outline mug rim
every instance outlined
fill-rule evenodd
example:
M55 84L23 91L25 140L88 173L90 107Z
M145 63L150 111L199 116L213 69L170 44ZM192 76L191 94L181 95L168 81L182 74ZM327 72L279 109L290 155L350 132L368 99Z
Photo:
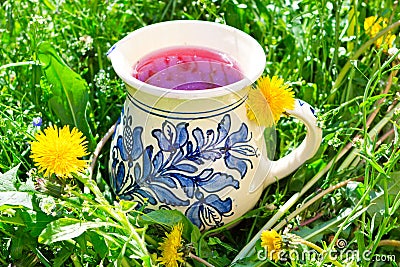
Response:
M196 20L174 20L170 21L166 21L153 24L142 27L133 31L112 46L107 53L108 58L110 59L114 70L127 86L129 91L130 88L138 89L155 96L182 99L205 98L216 97L226 95L233 92L237 92L253 84L262 74L265 68L266 62L265 52L259 43L250 35L234 27L228 25L215 22ZM125 59L121 52L117 49L132 40L139 39L139 36L144 33L159 28L171 26L169 25L186 27L202 25L228 32L237 39L241 39L251 44L255 50L250 52L257 54L255 57L259 62L254 71L249 75L244 75L244 78L234 83L214 88L198 90L179 90L160 87L149 84L134 78L132 74L120 62ZM242 64L236 60L240 69ZM142 56L147 56L145 52ZM133 68L134 62L131 63ZM161 46L159 49L165 48ZM241 69L244 74L246 72ZM248 51L244 51L246 54Z

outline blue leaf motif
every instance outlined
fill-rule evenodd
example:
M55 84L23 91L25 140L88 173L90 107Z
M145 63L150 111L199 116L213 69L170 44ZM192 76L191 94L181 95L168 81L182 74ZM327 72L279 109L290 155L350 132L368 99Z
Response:
M157 152L152 161L154 170L156 172L160 172L164 161L164 157L162 152L160 151L158 152Z
M137 160L143 151L143 147L141 135L143 131L143 128L141 127L135 127L133 131L133 141L134 139L133 145L133 149L131 154L132 160Z
M177 130L177 138L175 144L175 148L180 148L184 146L188 140L188 136L189 136L187 128L188 124L189 123L185 123L181 122L183 123L179 123L176 128Z
M215 161L223 156L219 148L216 147L214 131L212 130L207 130L205 138L203 132L200 128L195 128L192 133L197 145L195 151L190 155L188 155L190 159L191 160L196 161L197 164L203 164L203 161L200 159L209 160Z
M184 146L188 139L187 123L180 123L175 127L172 123L168 121L164 121L162 125L162 129L156 129L152 131L152 135L157 139L159 148L163 151L172 152L179 148Z
M192 131L192 134L195 140L196 140L197 146L196 151L197 151L202 147L204 146L204 136L203 131L199 128L198 127L196 128Z
M189 200L183 200L179 198L172 192L166 188L157 184L149 184L149 189L151 189L155 194L159 200L161 202L169 205L176 206L186 206L190 204Z
M143 197L147 199L147 202L151 204L152 205L156 205L157 203L156 199L148 192L144 190L140 189L138 189L135 191Z
M218 136L216 143L218 144L222 142L227 136L229 132L231 124L231 120L229 115L227 114L226 114L219 123L217 128Z
M185 193L188 198L193 198L195 192L195 188L196 184L195 183L195 179L193 179L193 177L188 176L181 173L169 173L170 177L179 182L180 185L182 189Z
M128 154L127 154L125 149L124 148L123 144L123 140L122 136L118 136L117 140L117 144L116 145L119 151L121 157L123 161L127 161L128 159Z
M157 129L152 131L152 135L157 139L158 143L158 147L163 151L172 151L172 146L170 142L163 133L160 129Z
M234 176L219 172L215 172L217 173L210 173L208 176L200 178L197 184L203 189L207 192L217 192L227 187L232 187L236 189L240 188L239 187L239 182L232 177Z
M250 141L251 137L248 136L248 129L246 125L242 123L238 131L234 132L226 138L225 147L225 154L224 159L225 163L228 168L237 170L240 174L242 178L244 177L247 172L248 168L247 164L248 162L251 168L253 167L251 160L247 157L253 156L257 156L257 150L250 145L246 144Z
M136 181L140 181L141 179L141 169L139 164L137 162L134 167L134 176Z
M178 149L180 150L176 150L172 155L169 156L172 156L171 165L176 165L184 159L185 155L184 154L184 150L182 149Z
M228 168L237 170L240 174L242 179L244 177L247 172L248 167L247 166L246 162L247 160L233 156L230 152L226 152L225 157L224 156L225 163Z
M159 176L155 176L152 178L147 180L149 184L150 183L158 183L163 184L170 188L177 188L177 184L175 179L173 179L174 177L167 173L164 173Z
M229 148L230 148L236 145L234 144L241 143L246 143L249 141L248 134L248 130L247 126L243 123L242 122L241 126L238 131L234 132L229 136L228 137L225 143L225 146Z
M257 150L255 149L250 145L237 145L239 146L235 146L233 150L231 150L239 154L243 155L247 157L256 156L257 154Z
M173 168L176 170L185 171L183 172L193 173L197 171L198 169L197 167L191 164L177 164L179 165L175 165Z
M205 198L200 200L196 202L192 205L186 210L185 215L197 226L201 229L203 229L208 226L215 227L221 226L223 217L227 217L232 215L232 200L229 198L222 200L215 194L211 194Z
M221 158L222 156L222 151L221 153L219 149L214 149L212 150L207 151L207 150L202 152L201 154L201 158L203 158L205 160L209 160L216 161L216 160Z
M143 178L141 179L146 179L146 177L150 176L150 175L152 171L152 165L151 160L153 152L153 147L151 146L147 146L149 147L146 147L145 151L143 154L143 175L142 173Z
M217 192L227 187L239 188L239 182L233 178L233 176L218 172L214 173L214 170L210 168L203 170L199 175L189 175L182 173L171 173L168 175L178 181L181 187L189 198L193 198L196 191L203 190L207 192Z
M115 179L116 183L115 184L115 188L118 193L122 188L126 181L124 178L125 178L125 167L123 163L121 162L118 166Z
M188 141L187 145L186 146L187 151L186 151L187 153L185 154L189 155L193 153L193 145L191 141Z

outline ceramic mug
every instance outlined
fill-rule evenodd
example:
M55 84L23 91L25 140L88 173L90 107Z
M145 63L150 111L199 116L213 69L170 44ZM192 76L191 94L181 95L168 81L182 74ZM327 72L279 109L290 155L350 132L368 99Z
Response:
M176 209L181 211L196 225L201 229L221 226L236 219L254 207L265 187L289 174L314 155L320 146L322 133L321 129L317 127L314 109L304 101L296 99L294 110L289 110L288 114L297 118L305 124L307 131L304 141L288 155L276 161L272 160L272 149L267 149L264 134L264 129L246 117L246 100L249 88L262 74L266 63L264 50L254 38L239 30L229 26L211 22L187 20L163 22L144 27L134 31L118 42L109 50L108 56L116 73L126 83L127 95L121 117L117 123L111 144L109 167L111 185L118 198L136 201L147 210L164 209ZM229 85L205 90L176 90L157 87L135 79L132 75L132 67L142 57L154 51L173 46L196 46L220 51L233 58L240 66L244 79Z

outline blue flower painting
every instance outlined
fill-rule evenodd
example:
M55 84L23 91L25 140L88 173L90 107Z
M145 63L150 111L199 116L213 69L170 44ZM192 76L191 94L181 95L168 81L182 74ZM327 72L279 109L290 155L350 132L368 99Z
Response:
M133 116L122 113L119 123L120 134L114 136L114 145L111 149L111 174L112 186L116 194L125 199L133 199L143 205L158 207L181 207L189 219L200 228L221 226L222 218L232 216L232 199L228 197L221 199L218 193L228 188L235 190L239 189L241 180L246 174L249 168L253 168L252 157L258 157L257 149L249 143L252 137L246 124L242 123L237 130L231 132L231 115L224 115L214 129L202 129L197 127L190 131L189 123L165 120L160 127L152 130L151 135L155 138L155 142L151 145L144 146L142 139L143 127L135 125ZM223 172L215 170L210 163L221 160L229 172Z

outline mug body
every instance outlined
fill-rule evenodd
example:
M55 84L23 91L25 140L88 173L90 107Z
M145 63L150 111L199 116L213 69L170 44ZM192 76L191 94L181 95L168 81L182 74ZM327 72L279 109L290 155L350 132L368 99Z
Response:
M137 30L110 49L109 56L118 75L125 81L127 88L127 97L111 143L109 167L112 188L120 198L137 201L146 211L157 209L179 209L196 225L201 229L217 227L234 220L252 208L258 200L263 189L260 182L267 174L269 167L266 154L263 132L253 121L249 121L246 115L246 102L248 88L261 74L265 65L265 56L263 50L253 38L231 27L214 23L195 21L172 21L153 25ZM170 46L183 46L186 45L207 47L224 52L236 60L245 78L238 82L225 86L211 89L191 91L166 89L147 84L133 78L130 73L133 64L146 54Z

